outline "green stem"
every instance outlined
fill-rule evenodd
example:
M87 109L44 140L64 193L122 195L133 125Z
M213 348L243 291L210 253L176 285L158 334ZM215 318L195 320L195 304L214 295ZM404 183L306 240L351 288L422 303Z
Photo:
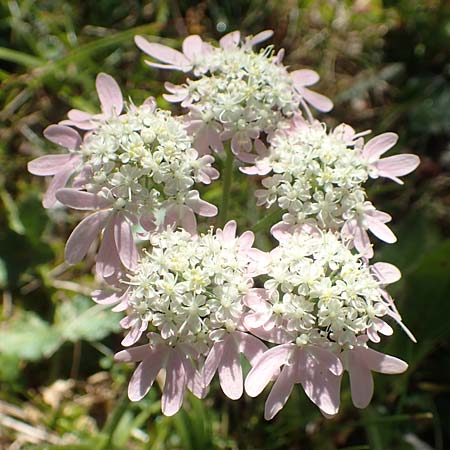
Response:
M228 145L225 150L226 150L226 156L222 178L223 176L223 186L222 195L221 206L219 214L219 226L223 226L227 221L228 215L229 203L231 191L232 178L234 157Z
M105 440L101 442L98 446L96 450L109 450L113 448L112 442L114 433L123 415L126 411L129 404L128 396L126 390L120 398L117 405L115 409L106 422L104 427L101 433L105 436Z
M277 208L277 209L267 214L254 225L251 229L254 232L258 232L264 230L268 228L280 220L282 216L282 210L281 210Z

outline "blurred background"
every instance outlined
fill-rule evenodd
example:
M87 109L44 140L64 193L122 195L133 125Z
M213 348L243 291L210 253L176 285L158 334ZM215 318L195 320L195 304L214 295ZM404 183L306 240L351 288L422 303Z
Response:
M432 450L450 449L450 5L447 0L258 0L220 1L156 0L152 1L96 0L1 0L0 5L0 219L0 449L64 449L71 450L130 449L183 449ZM99 110L94 85L96 73L103 71L113 75L136 105L152 93L161 107L176 109L162 100L163 81L182 82L182 74L147 68L132 39L138 33L178 49L184 36L199 33L206 40L220 38L224 33L237 29L248 35L269 28L274 30L274 47L287 49L285 63L295 69L309 66L322 76L317 90L335 100L335 110L320 119L332 126L345 121L359 131L372 128L373 132L397 131L401 138L394 151L417 153L423 161L416 172L406 178L404 187L379 180L368 188L374 204L393 215L392 227L399 239L396 245L377 244L377 259L397 264L404 278L390 289L406 322L419 341L415 345L399 330L381 346L383 351L407 360L411 368L400 376L376 375L374 400L363 412L351 406L347 379L343 384L341 414L327 421L297 387L285 407L272 422L263 421L264 396L233 401L226 399L216 384L203 403L188 395L181 412L170 419L161 415L157 385L143 401L131 405L124 394L133 367L113 364L112 356L121 346L117 316L93 304L88 294L97 285L91 274L92 254L86 263L68 268L63 261L64 242L79 218L62 208L45 211L40 203L46 182L27 173L26 163L33 158L56 151L42 136L43 128L64 118L68 109ZM254 200L245 193L252 189L239 176L234 186L236 200L234 215L242 228L250 225L239 214ZM206 192L206 199L218 204L220 185ZM261 246L270 246L267 236L257 236ZM255 220L264 215L264 210L255 212Z

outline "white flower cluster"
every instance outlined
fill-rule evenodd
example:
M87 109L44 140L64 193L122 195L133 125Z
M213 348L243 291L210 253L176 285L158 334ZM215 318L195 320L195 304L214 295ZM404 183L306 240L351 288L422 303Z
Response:
M343 134L339 128L328 133L324 124L314 123L315 124L294 127L288 131L278 131L271 140L270 154L256 161L256 170L262 173L272 171L274 175L264 178L262 182L264 188L256 191L258 205L272 206L275 202L287 212L283 217L284 222L292 224L303 223L311 220L322 229L340 229L348 217L365 202L366 195L361 186L369 177L369 166L361 157L360 151L343 139Z
M188 136L181 121L171 116L170 112L156 109L155 104L145 104L139 107L131 107L127 113L119 116L113 116L99 123L98 127L87 135L80 149L84 163L88 168L88 182L85 186L89 192L106 192L114 198L117 207L127 206L128 210L146 209L157 210L164 200L186 195L195 182L200 181L210 183L211 177L217 177L217 172L210 166L214 159L210 156L198 157L198 153L192 146L192 138Z
M244 310L242 299L252 286L252 278L249 272L249 261L238 238L227 238L221 233L214 234L209 233L194 237L182 230L176 231L168 230L151 236L150 240L152 247L140 260L129 280L130 287L128 294L129 314L134 322L133 326L139 326L143 332L149 324L157 327L163 339L171 345L179 343L191 343L204 350L214 341L223 337L224 333L236 330L240 323Z
M316 234L298 233L287 235L273 251L267 269L268 280L264 284L267 294L266 317L270 317L264 325L265 330L269 330L273 327L284 328L298 345L304 346L309 344L330 347L346 348L356 344L358 335L364 335L377 319L387 314L387 307L380 288L380 282L374 278L368 266L361 260L360 255L354 254L344 245L337 235L331 232Z
M295 91L293 81L284 66L278 62L274 54L273 46L269 46L259 53L255 53L250 46L236 46L231 48L214 47L211 53L207 55L208 74L196 80L187 79L186 86L189 101L205 123L213 121L222 125L224 132L228 135L237 135L237 139L246 142L248 137L257 138L260 131L271 133L284 116L289 116L297 109L301 99L300 94Z

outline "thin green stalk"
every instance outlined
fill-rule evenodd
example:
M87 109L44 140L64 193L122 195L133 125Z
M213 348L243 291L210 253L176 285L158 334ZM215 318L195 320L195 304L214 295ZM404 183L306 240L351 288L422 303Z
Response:
M224 170L222 175L223 183L222 197L220 210L219 215L219 226L223 226L227 222L229 205L230 196L231 192L232 178L234 157L230 149L227 145L226 150L226 157L224 166Z
M104 427L101 433L105 436L105 440L102 440L100 444L98 445L96 450L110 450L114 447L112 445L114 433L122 417L126 411L129 404L130 403L128 397L126 390L120 398L118 402L117 406L106 422Z
M278 209L276 209L276 210L272 212L267 214L254 225L251 229L255 233L266 229L280 220L282 215L282 210Z

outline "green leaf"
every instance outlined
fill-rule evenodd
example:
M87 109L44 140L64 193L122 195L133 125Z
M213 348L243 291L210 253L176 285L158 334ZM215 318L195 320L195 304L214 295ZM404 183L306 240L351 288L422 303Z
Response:
M62 343L57 331L52 328L51 325L41 319L35 314L31 312L23 312L7 322L3 323L0 329L0 353L7 355L15 355L21 359L33 361L41 359L43 357L48 357L56 351Z
M34 68L42 66L46 62L33 56L26 53L3 47L0 47L0 60L4 60L22 65L28 68Z
M58 331L64 340L75 342L83 339L89 341L101 340L112 332L116 332L120 330L119 320L120 316L112 312L104 306L100 305L96 305L89 299L83 296L79 295L72 300L61 303L58 307L55 314L55 327Z

